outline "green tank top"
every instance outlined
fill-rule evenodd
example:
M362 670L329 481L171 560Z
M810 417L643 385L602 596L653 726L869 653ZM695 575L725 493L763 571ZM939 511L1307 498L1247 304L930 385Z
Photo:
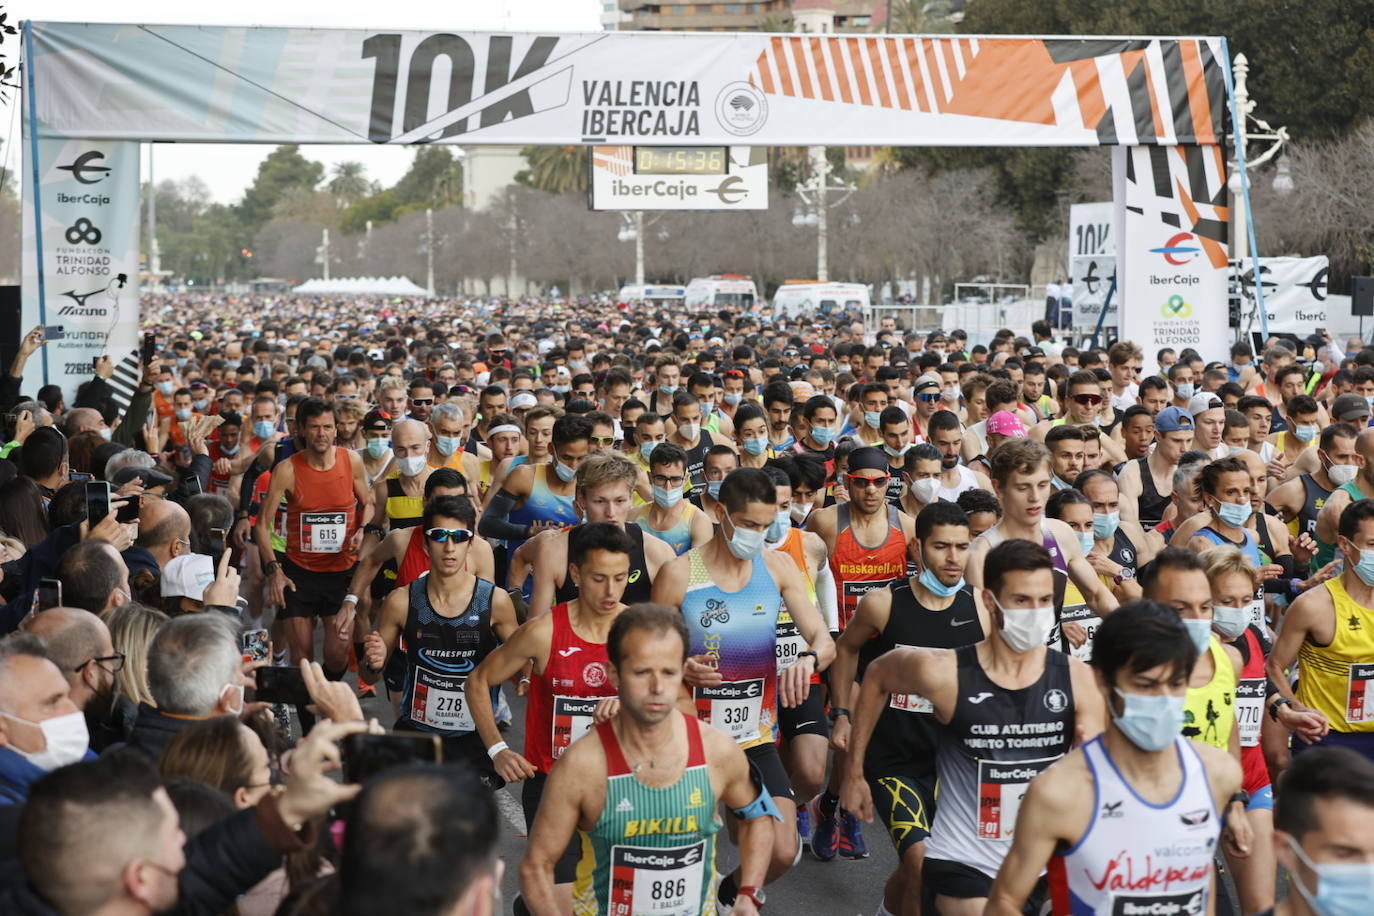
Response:
M693 916L713 910L715 835L720 826L715 815L716 806L700 730L708 727L685 715L689 748L687 766L675 785L654 789L640 783L626 762L611 722L599 723L596 728L607 758L607 791L603 811L593 829L582 833L582 852L574 883L574 911L577 916L604 916L608 914L653 914L657 916Z
M1314 571L1330 563L1335 557L1336 544L1326 542L1320 538L1314 529L1313 536L1318 546L1313 558L1310 568ZM1360 490L1354 480L1341 486L1339 490L1347 493L1353 502L1367 498Z

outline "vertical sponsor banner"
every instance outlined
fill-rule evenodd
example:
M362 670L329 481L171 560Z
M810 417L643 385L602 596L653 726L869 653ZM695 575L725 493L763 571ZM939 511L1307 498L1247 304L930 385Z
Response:
M1144 352L1145 372L1157 370L1156 355L1160 348L1195 348L1206 360L1220 357L1227 349L1227 239L1226 170L1219 148L1212 146L1118 148L1114 155L1114 177L1125 193L1117 198L1121 228L1117 244L1118 290L1122 300L1121 338L1136 342Z
M1115 234L1113 230L1114 208L1111 202L1074 204L1070 208L1069 261L1071 273L1073 321L1074 326L1095 326L1116 270ZM1119 294L1113 300L1105 316L1104 327L1116 327L1119 322Z
M109 354L117 362L136 348L139 321L138 278L140 216L139 147L138 143L65 139L41 139L36 143L38 187L33 187L34 165L24 162L23 205L24 256L22 298L22 331L41 324L62 329L60 339L52 339L27 364L23 389L31 395L43 384L59 384L72 404L77 386L92 377L94 357ZM27 137L23 143L26 161L35 147ZM41 241L36 235L35 211L41 212ZM39 299L39 272L43 275L43 303Z

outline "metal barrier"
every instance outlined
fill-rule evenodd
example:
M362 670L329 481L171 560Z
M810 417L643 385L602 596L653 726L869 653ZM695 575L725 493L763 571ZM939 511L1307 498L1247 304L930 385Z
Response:
M893 317L898 328L903 331L929 332L936 330L948 331L958 328L966 331L970 345L988 344L999 329L1007 328L1019 335L1029 336L1031 323L1043 316L1044 304L1033 300L1019 300L987 303L964 302L941 305L909 305L887 304L870 306L865 312L865 325L871 329L876 328L883 317Z

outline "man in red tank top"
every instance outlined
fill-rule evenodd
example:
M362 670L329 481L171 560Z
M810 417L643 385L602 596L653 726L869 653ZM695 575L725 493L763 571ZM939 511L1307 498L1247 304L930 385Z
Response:
M314 617L325 618L323 670L332 679L341 679L347 667L348 635L341 636L333 619L346 597L364 526L370 519L372 508L361 454L335 446L336 428L333 407L323 400L311 398L299 403L296 424L307 446L274 468L263 506L271 507L286 499L287 545L283 562L276 561L271 545L272 511L260 512L254 531L267 580L269 601L282 609L277 616L286 622L288 642L294 663L313 658Z
M612 624L625 606L621 601L628 581L633 543L622 527L609 523L587 523L571 548L569 573L580 590L578 597L524 623L505 644L492 651L466 680L466 692L473 719L497 771L506 782L526 781L522 794L527 823L532 826L550 768L563 752L596 722L608 719L617 709L616 691L610 680L606 640ZM490 700L490 688L516 675L531 658L534 662L526 711L526 745L523 757L501 739ZM572 887L581 845L575 837L555 867L555 880L562 898L571 911Z

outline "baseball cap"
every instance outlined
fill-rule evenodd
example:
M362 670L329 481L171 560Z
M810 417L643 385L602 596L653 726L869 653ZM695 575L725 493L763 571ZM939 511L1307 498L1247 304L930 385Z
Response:
M535 396L527 391L520 391L510 398L509 405L512 410L517 409L532 408L536 406L537 400Z
M1194 417L1210 409L1222 408L1224 404L1216 395L1207 393L1200 393L1193 396L1189 403L1189 414Z
M200 554L191 553L174 558L163 568L160 584L161 597L187 597L198 601L203 600L204 590L215 580L215 571L211 557Z
M1160 411L1155 418L1155 427L1158 432L1192 431L1194 427L1192 416L1178 407L1170 406Z
M372 409L365 416L362 423L362 428L366 431L371 431L386 430L390 429L392 422L392 417L387 411L380 409Z
M1331 415L1334 420L1345 421L1371 417L1371 408L1365 397L1350 392L1337 397L1332 406Z
M997 411L988 418L986 429L988 433L1001 435L1011 438L1027 438L1027 433L1023 423L1015 414L1009 411Z
M173 477L155 468L133 467L125 467L116 471L111 483L115 487L119 487L135 479L139 480L145 489L171 485L174 481Z

